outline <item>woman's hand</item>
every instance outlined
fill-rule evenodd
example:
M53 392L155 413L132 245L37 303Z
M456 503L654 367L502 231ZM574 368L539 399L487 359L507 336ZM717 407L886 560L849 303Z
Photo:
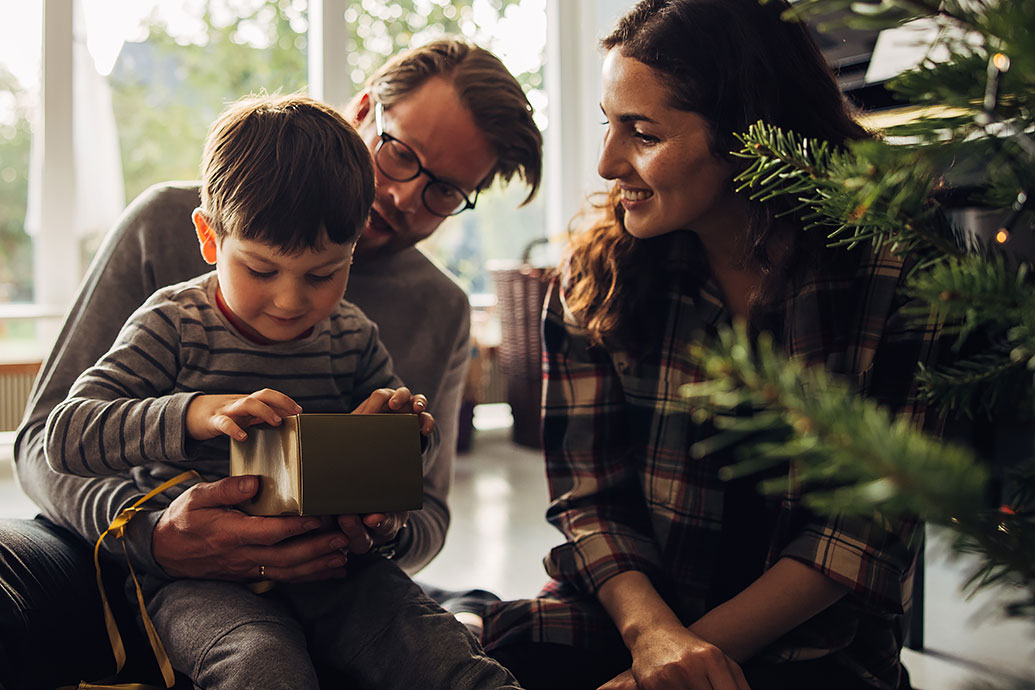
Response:
M633 657L632 668L603 685L599 690L750 690L746 680L738 664L716 647L680 626L653 629L639 636L630 651Z
M187 409L186 428L188 435L195 440L205 440L224 434L239 441L244 441L247 437L244 427L265 423L275 426L280 424L283 417L300 413L302 408L287 395L271 389L264 389L247 395L232 394L220 395L201 395L192 399Z

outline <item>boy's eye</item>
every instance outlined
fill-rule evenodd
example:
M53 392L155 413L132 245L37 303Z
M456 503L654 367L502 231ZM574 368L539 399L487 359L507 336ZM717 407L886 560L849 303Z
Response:
M275 276L276 272L274 271L269 271L265 272L256 270L249 267L246 268L252 276L258 279L263 280L269 279Z
M335 276L335 272L323 275L307 274L307 278L310 282L315 283L321 283L329 281Z

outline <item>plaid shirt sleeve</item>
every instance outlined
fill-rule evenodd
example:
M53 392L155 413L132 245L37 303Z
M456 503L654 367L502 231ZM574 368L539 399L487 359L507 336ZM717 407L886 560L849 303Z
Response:
M565 307L559 279L555 279L549 291L544 319L544 379L543 438L551 502L546 518L565 535L567 542L553 549L544 562L549 575L587 593L595 593L605 581L623 571L634 570L651 573L660 569L660 556L650 530L648 517L627 442L623 437L625 402L615 365L605 349L591 346L586 332Z
M862 394L875 400L895 414L910 417L917 426L924 426L926 409L917 396L916 371L919 363L931 360L940 329L933 316L918 316L918 305L901 297L901 282L906 272L901 261L886 250L872 256L862 269L863 280L854 284L852 295L861 299L851 343L839 353L839 364L827 367L835 373L854 376ZM910 597L912 566L922 540L919 522L909 516L892 518L881 516L868 519L838 515L826 517L812 514L799 506L786 512L804 518L778 556L795 558L817 569L830 578L850 588L857 601L868 608L886 613L901 613ZM784 500L796 504L800 496L790 495Z

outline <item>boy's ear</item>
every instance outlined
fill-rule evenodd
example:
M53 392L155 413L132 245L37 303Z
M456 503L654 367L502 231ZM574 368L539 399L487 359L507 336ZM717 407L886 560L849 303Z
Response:
M212 265L216 264L218 243L215 233L209 224L200 208L195 208L192 214L192 220L195 227L200 246L200 250L203 258L208 264Z

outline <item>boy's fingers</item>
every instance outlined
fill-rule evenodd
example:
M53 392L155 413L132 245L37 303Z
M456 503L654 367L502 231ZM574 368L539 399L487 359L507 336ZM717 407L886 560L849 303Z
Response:
M411 391L406 387L401 387L395 390L388 403L391 410L398 410L404 408L411 399Z
M381 412L384 409L394 392L392 389L382 388L372 392L369 397L353 410L353 414L368 414Z
M229 416L224 415L216 415L213 419L213 424L215 429L229 437L241 441L246 439L247 435L239 425Z
M435 424L433 416L426 412L420 412L419 419L420 432L425 435L429 435L434 430Z
M423 412L427 408L428 404L427 398L422 394L417 394L413 396L411 404L413 411L418 413Z
M250 397L261 401L281 415L288 416L300 413L302 409L292 398L282 392L267 388L253 393Z

